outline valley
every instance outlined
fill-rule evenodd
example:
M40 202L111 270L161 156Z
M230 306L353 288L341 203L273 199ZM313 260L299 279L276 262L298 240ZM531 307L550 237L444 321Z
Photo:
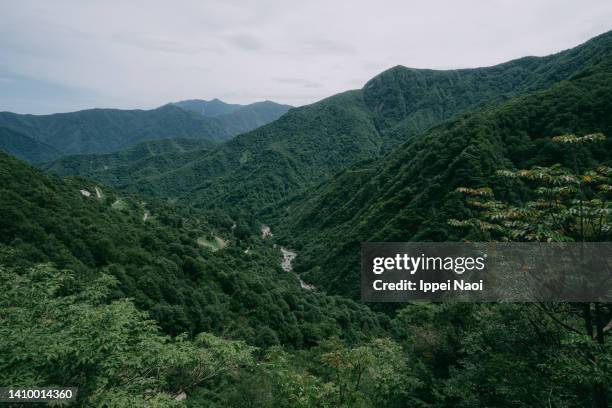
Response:
M0 114L0 368L1 384L74 384L80 391L78 406L309 407L588 407L604 408L612 391L611 305L606 303L367 303L360 300L360 247L362 242L526 241L526 230L533 227L550 242L577 240L578 224L583 238L592 231L574 217L596 214L602 241L612 239L610 196L612 153L612 31L570 49L544 57L525 57L485 68L434 70L395 66L368 80L362 88L346 91L297 108L268 101L242 105L196 99L174 102L152 110L97 109L50 115ZM561 229L533 215L545 209L564 222ZM495 200L479 201L461 192L495 192ZM579 138L588 134L601 134L593 144ZM543 176L518 177L532 174L523 169L538 169ZM530 181L551 183L534 188ZM550 177L551 168L563 176Z
M297 253L281 246L280 249L282 255L281 268L285 271L294 275L299 281L301 288L307 290L314 290L315 286L307 283L302 280L300 276L293 271L293 262L297 256Z

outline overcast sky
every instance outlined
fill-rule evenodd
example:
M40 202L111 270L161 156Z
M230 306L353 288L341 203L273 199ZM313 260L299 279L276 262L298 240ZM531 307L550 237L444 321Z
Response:
M294 105L307 104L344 90L359 88L374 75L394 65L441 69L487 66L526 55L544 55L570 48L612 28L612 0L464 0L378 1L303 0L211 1L207 0L165 1L86 0L60 1L0 0L0 109L23 113L45 113L69 111L94 107L153 108L170 101L219 98L227 102L244 103L267 99Z

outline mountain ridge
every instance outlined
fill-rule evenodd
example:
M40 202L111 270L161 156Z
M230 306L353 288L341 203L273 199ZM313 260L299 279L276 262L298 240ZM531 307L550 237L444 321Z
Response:
M490 67L444 71L395 67L385 71L368 81L363 88L334 95L310 105L292 109L272 123L241 135L211 150L208 154L167 173L140 180L129 188L137 191L180 200L200 206L230 206L256 213L265 213L274 202L316 184L358 161L381 156L430 128L463 113L485 107L489 109L516 96L535 92L567 79L610 56L612 52L612 32L607 32L577 47L548 56L522 58Z
M284 113L285 107L280 104L278 109L262 109L256 105L252 107L246 106L229 115L221 115L217 117L206 117L171 104L167 104L151 110L136 109L126 110L107 108L95 108L73 112L44 115L18 114L10 112L0 112L0 125L42 144L31 151L19 145L4 143L0 147L23 158L32 162L48 161L62 156L78 154L107 153L128 148L144 141L174 137L200 139L215 142L220 142L273 120ZM52 147L45 151L43 145ZM22 143L28 142L22 138Z

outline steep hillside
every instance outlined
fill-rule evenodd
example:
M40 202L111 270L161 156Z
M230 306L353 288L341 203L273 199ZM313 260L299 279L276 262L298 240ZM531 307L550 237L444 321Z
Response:
M522 97L517 97L495 108L489 108L465 115L436 127L417 139L406 143L399 149L383 159L361 163L341 172L330 182L322 184L280 204L281 216L275 221L277 237L300 251L295 267L305 280L326 288L329 292L358 296L360 241L454 241L461 238L461 232L450 227L446 221L451 218L463 218L467 211L460 196L453 191L459 186L480 187L484 185L495 186L496 191L506 191L505 185L493 173L499 168L528 168L534 165L550 165L559 162L574 166L574 159L564 154L561 148L550 141L550 137L566 133L585 134L597 131L612 136L612 57L546 90ZM612 137L605 144L580 150L576 160L579 166L612 161ZM509 198L521 199L515 194Z
M376 113L378 129L388 129L388 138L393 141L404 141L406 135L416 134L437 123L469 108L489 106L496 102L501 102L519 94L540 90L569 77L589 65L598 63L612 54L612 32L608 32L572 49L544 57L527 57L490 67L441 71L421 69L411 69L399 66L386 71L369 81L363 88L365 104Z
M329 98L319 103L290 111L278 120L247 134L242 135L214 149L205 156L160 176L138 180L129 188L146 193L177 198L200 205L227 205L244 208L258 208L274 200L281 198L318 178L330 176L338 169L357 160L377 155L380 148L380 142L372 118L363 102L360 92L352 91ZM346 155L338 155L341 150Z
M354 340L380 331L380 318L364 306L345 299L327 296L317 291L303 290L297 278L280 267L282 252L268 241L262 241L258 227L247 220L228 216L220 212L205 212L148 201L144 203L139 197L116 192L100 184L80 178L63 180L47 175L8 155L0 152L0 264L16 268L27 268L44 262L53 262L57 268L73 270L80 283L90 282L101 273L117 277L119 284L112 298L131 297L140 308L148 311L167 333L173 334L209 331L263 346L282 344L295 347L310 346L323 339L335 335Z
M19 158L36 162L40 162L53 159L58 153L56 149L24 134L13 130L5 126L0 126L0 150L8 152Z
M383 155L402 142L453 116L484 106L493 106L515 96L546 88L565 79L612 54L612 33L607 33L573 49L543 58L530 57L487 68L442 71L422 70L398 67L385 72L368 82L362 90L351 91L331 97L309 106L293 109L276 121L234 139L216 148L209 154L165 174L136 181L130 188L151 194L180 199L199 205L213 205L237 207L251 211L261 211L276 201L317 183L358 161Z
M144 142L125 150L107 154L99 154L67 156L53 162L42 163L38 166L48 172L62 176L77 174L111 185L119 187L130 184L136 179L158 175L196 159L205 154L213 147L215 143L207 140L174 138L176 139L163 139Z

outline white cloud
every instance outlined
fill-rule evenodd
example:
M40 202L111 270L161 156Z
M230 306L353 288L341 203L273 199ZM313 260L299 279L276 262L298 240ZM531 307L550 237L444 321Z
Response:
M241 103L267 99L297 105L311 102L350 88L359 87L374 75L394 65L441 69L490 65L526 55L544 55L572 47L611 28L612 4L609 0L572 1L568 0L526 0L522 1L484 0L435 0L424 2L393 0L378 2L352 0L292 2L277 0L238 1L233 0L133 1L107 0L103 2L21 0L13 2L0 2L0 65L21 78L0 98L0 110L17 110L37 113L93 107L152 108L173 100L214 97ZM58 104L64 93L74 96ZM36 95L37 84L42 84L40 95Z

